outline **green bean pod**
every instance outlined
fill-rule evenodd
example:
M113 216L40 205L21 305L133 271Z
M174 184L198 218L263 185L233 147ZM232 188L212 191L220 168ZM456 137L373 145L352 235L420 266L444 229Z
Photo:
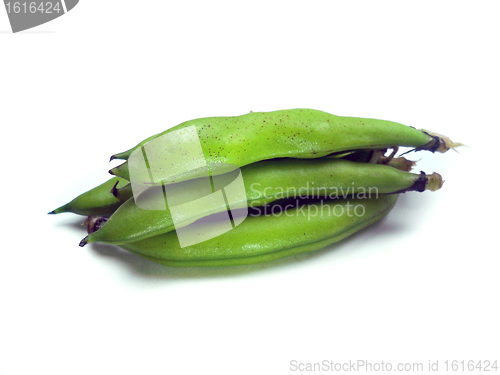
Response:
M362 149L375 149L392 148L400 146L411 147L417 150L425 150L443 152L458 145L452 142L446 137L437 135L431 132L418 130L395 122L373 119L337 116L321 111L309 109L293 109L270 112L253 112L241 116L204 118L188 121L149 138L122 155L132 155L133 151L141 149L154 158L153 142L162 140L157 137L191 126L195 126L206 164L223 165L231 164L240 167L260 161L276 158L317 158L339 152ZM152 176L152 180L142 182L147 183L171 183L198 177L200 173L191 169L182 174L174 175L165 168ZM109 171L113 174L130 180L129 161ZM218 172L212 169L212 176ZM160 143L158 150L162 148Z
M271 203L284 198L305 197L324 197L332 199L337 197L366 196L412 191L437 190L442 186L442 177L436 173L430 175L409 173L384 165L370 164L332 158L322 158L313 160L303 159L288 159L284 158L253 163L240 169L246 194L244 201L232 202L232 207L255 207ZM90 234L81 242L81 246L93 242L103 242L113 244L129 243L171 231L190 224L203 217L226 210L225 204L214 207L208 207L201 204L185 207L182 221L174 221L166 200L163 194L153 194L146 198L155 203L150 206L166 208L162 210L140 209L133 198L125 202L98 231ZM200 179L169 185L169 192L176 195L182 201L189 201L197 196ZM236 172L218 176L221 186L227 186L234 180Z
M237 227L219 236L197 244L181 248L175 232L170 232L135 242L119 245L124 249L137 254L155 262L169 266L186 266L205 267L243 265L265 262L301 253L309 252L324 248L350 236L364 228L382 219L393 207L399 195L381 195L377 198L321 201L321 204L299 206L286 210L280 215L263 215L249 217ZM212 221L204 223L208 230L217 223Z
M114 177L100 185L78 196L68 203L48 213L51 214L55 214L67 212L70 212L81 215L88 215L92 214L97 215L108 215L113 213L123 203L110 192L114 188L120 188L127 185L128 181L119 177Z
M359 151L352 151L344 153L331 155L327 158L331 158L349 160L359 162L370 162L373 158L373 153L379 151L384 154L385 150L361 150ZM387 165L400 170L408 172L417 164L403 157L393 158L382 156L375 163ZM125 202L133 196L131 184L130 183L119 188L117 187L113 188L112 191L113 195L121 201Z

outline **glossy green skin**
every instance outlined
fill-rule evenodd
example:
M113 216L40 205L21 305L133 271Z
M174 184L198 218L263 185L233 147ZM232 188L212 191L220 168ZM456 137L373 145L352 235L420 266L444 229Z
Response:
M100 185L80 195L68 203L49 213L50 214L54 214L66 212L70 212L81 215L88 215L92 214L97 215L109 215L116 211L123 202L120 201L111 194L111 190L116 183L118 183L118 187L123 187L128 184L128 181L119 177L114 177Z
M246 194L246 200L238 203L240 208L261 206L285 198L310 197L314 198L325 197L330 198L339 197L365 197L410 190L420 175L404 172L389 166L356 162L331 158L322 158L313 160L297 159L277 159L255 163L241 168ZM118 209L100 229L87 237L87 242L103 242L113 244L129 243L171 231L189 224L203 217L226 210L225 204L215 209L196 206L190 211L184 211L189 220L175 225L169 210L148 210L139 208L132 197ZM197 195L197 179L170 185L177 196L182 195L187 202ZM216 177L223 178L221 185L226 187L234 178L234 173ZM163 195L157 195L151 198L161 202L154 207L168 207Z
M274 216L261 216L249 217L237 227L215 238L181 249L175 231L153 237L137 242L119 245L123 248L156 262L170 266L197 266L195 267L245 265L269 261L292 255L321 249L339 241L382 219L393 207L399 195L393 195L382 195L377 198L354 200L329 201L323 204L330 206L343 205L345 215L335 215L330 213L338 211L324 209L324 214L308 217L308 212L312 209L310 205L305 206L304 215L296 207L287 211L288 215ZM362 204L365 208L365 214L361 216L352 215L348 216L346 207L348 203L353 207L358 204ZM204 223L208 226L216 223Z
M207 163L222 163L231 164L241 167L259 161L282 157L299 158L318 158L337 152L362 149L378 149L398 146L417 147L421 149L432 148L436 140L422 131L397 123L383 120L336 116L325 112L309 109L293 109L270 112L253 112L241 116L204 118L188 121L155 136L152 138L189 126L195 125ZM109 171L113 174L129 179L128 162ZM154 182L172 183L174 176L157 174ZM176 182L193 178L188 172Z
M371 154L371 150L361 150L359 151L354 151L343 153L330 155L326 157L329 158L349 160L359 162L369 162ZM116 189L114 193L115 195L120 201L125 202L133 196L132 188L130 183L118 189ZM386 164L398 169L406 171L411 171L405 166L401 166L400 163L394 163L394 165L389 163ZM244 171L248 166L242 167ZM270 162L268 161L258 162L261 163ZM288 160L286 159L277 159L280 160Z

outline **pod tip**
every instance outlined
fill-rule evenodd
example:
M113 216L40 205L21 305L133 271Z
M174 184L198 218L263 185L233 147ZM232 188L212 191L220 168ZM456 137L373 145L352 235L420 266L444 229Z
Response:
M115 198L118 198L118 191L117 186L119 183L119 181L117 181L113 187L110 192Z
M67 206L69 205L64 205L48 213L50 215L52 215L61 213L65 212L69 212L68 208Z
M87 236L81 240L79 244L80 247L84 247L88 242L87 240L88 236Z
M109 160L111 163L111 161L116 159L116 156L114 155L112 155Z

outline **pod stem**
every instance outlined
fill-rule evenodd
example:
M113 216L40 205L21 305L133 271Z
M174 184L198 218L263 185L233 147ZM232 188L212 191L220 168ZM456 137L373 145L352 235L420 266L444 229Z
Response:
M406 189L402 192L409 191L415 191L422 192L426 190L426 185L428 180L427 176L425 172L421 171L419 176L415 181L412 186L411 186L407 189Z
M441 175L435 172L430 175L427 175L426 189L431 191L435 191L440 189L443 185L444 181Z
M386 149L382 149L378 150L373 150L371 154L370 158L368 161L369 164L378 164L384 155L386 151Z
M403 157L394 158L390 159L389 158L384 156L381 160L380 163L403 171L410 172L412 169L416 164L416 162L407 159Z
M427 144L419 148L416 148L415 151L422 150L428 150L432 152L438 152L443 153L451 149L455 149L457 147L462 146L466 146L462 143L456 142L452 142L450 138L446 136L433 132L424 129L420 130L434 139Z
M419 175L411 186L407 188L396 191L390 194L399 194L404 193L408 191L415 191L422 192L426 190L434 191L439 190L442 186L444 182L441 175L435 172L431 175L427 175L422 170Z

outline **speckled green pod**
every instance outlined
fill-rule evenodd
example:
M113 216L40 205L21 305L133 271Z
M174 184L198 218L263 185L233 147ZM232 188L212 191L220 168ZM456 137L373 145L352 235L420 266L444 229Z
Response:
M48 213L50 214L55 214L67 212L70 212L81 215L108 215L113 213L122 203L111 192L112 188L115 187L120 188L127 185L128 181L119 177L114 177L102 184L80 195L68 203Z
M408 173L385 165L370 164L331 158L323 158L314 160L296 159L277 159L250 164L241 169L246 195L245 200L240 202L232 202L233 207L239 203L239 207L256 207L271 203L284 198L307 197L319 198L352 197L367 197L382 194L410 191L436 190L441 187L442 179L438 174L429 175ZM226 210L226 204L215 207L206 207L202 205L185 208L193 211L184 213L185 221L175 223L169 210L168 205L163 195L153 194L147 199L161 201L151 206L167 208L163 211L139 208L133 198L124 203L99 230L91 234L82 241L82 245L93 242L103 242L113 244L129 243L171 231L189 224L203 217ZM181 197L181 201L188 201L197 196L199 180L192 180L170 185L169 192ZM226 187L235 178L234 173L217 177L222 178L221 185Z
M398 194L382 195L377 198L323 201L314 205L310 204L289 209L278 216L274 215L249 217L237 227L219 236L197 244L181 248L175 232L171 232L132 243L119 245L123 248L158 263L170 266L193 266L197 267L245 265L270 261L288 256L317 250L331 245L382 219L394 207ZM206 227L218 224L213 222L205 222Z
M191 126L195 126L207 164L230 164L240 167L263 160L286 157L307 159L322 157L333 153L361 149L379 149L403 146L424 150L444 152L453 146L449 139L394 122L383 120L337 116L321 111L309 109L292 109L270 112L253 112L241 116L204 118L188 121L150 138L147 141L155 140L162 135ZM155 174L152 181L143 181L147 183L172 183L192 178L188 167L186 173L182 175L172 176L165 168L165 173ZM113 169L109 173L129 179L129 163L125 163ZM148 142L143 141L137 147L141 147ZM122 155L131 154L127 152Z

